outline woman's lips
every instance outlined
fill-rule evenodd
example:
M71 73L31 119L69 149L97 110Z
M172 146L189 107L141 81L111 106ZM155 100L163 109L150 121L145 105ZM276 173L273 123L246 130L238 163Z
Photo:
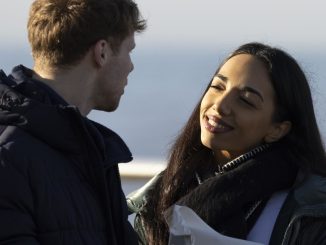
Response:
M233 127L228 124L219 118L215 116L205 116L204 119L204 126L209 132L214 133L221 133L228 132L234 129L233 128Z

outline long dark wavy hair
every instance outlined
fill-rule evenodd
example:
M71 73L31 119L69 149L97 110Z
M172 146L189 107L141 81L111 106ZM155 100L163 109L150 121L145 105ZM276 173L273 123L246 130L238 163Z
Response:
M216 72L217 74L221 66L232 57L241 54L248 54L254 56L264 63L276 95L276 109L274 113L274 120L279 122L286 120L291 121L292 127L289 133L281 139L289 149L287 150L293 159L303 171L307 173L311 171L321 174L325 173L326 160L325 153L319 130L316 121L310 88L306 76L294 58L282 50L259 43L249 43L241 46L234 51L221 65ZM214 168L215 164L211 164L216 161L211 150L202 145L200 138L200 126L199 115L200 105L203 95L193 111L189 119L171 149L167 167L161 179L157 184L155 189L150 194L143 217L147 239L150 244L161 245L168 243L168 228L165 222L163 214L166 209L175 203L182 197L196 187L195 171L201 172L205 169ZM205 94L211 84L211 80L205 91Z

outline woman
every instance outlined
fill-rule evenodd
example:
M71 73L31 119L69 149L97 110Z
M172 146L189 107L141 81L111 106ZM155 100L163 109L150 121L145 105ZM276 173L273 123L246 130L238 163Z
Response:
M143 244L167 244L169 236L168 229L163 216L164 211L174 204L189 206L209 225L217 231L228 236L271 244L326 244L326 179L324 179L326 162L325 153L316 121L309 85L303 72L295 60L282 50L258 43L251 43L241 46L230 55L216 71L204 94L172 148L167 168L144 188L128 197L129 208L137 213L135 225ZM267 228L261 232L260 223L265 224ZM277 206L282 207L275 212Z

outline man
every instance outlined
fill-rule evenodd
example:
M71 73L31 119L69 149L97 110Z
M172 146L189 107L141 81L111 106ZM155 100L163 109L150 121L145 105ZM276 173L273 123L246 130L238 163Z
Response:
M134 33L145 29L145 21L141 18L136 4L131 0L35 0L31 6L28 24L28 35L35 67L31 70L21 65L14 68L12 74L7 77L1 70L0 79L0 244L70 244L87 244L91 245L108 244L137 244L137 239L127 219L127 210L117 164L121 162L128 162L132 160L131 153L120 137L112 131L86 118L87 114L93 109L111 112L117 108L127 82L127 76L134 68L129 54L135 46Z

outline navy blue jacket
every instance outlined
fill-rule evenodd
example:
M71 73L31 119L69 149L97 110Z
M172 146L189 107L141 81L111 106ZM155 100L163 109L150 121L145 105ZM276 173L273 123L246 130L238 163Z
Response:
M57 244L86 244L93 245L116 244L121 245L138 243L132 228L127 219L127 208L124 194L122 190L117 163L132 161L132 157L128 148L119 136L112 131L82 116L76 107L70 106L52 90L42 83L32 79L33 71L19 65L14 69L12 74L7 77L1 70L0 79L0 244L34 244Z

